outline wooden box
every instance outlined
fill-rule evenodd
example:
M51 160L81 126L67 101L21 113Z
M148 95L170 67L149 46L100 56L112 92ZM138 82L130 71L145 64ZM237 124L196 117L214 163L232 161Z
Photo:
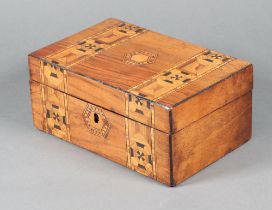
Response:
M36 128L91 151L138 172L170 186L175 186L244 143L251 138L253 68L251 64L243 60L179 40L115 19L108 19L98 24L34 52L29 55L30 82L32 103L33 119Z

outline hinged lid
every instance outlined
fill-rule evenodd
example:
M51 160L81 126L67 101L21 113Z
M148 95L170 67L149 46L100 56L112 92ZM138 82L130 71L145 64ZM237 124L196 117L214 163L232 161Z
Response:
M246 92L252 88L252 67L249 63L215 51L207 49L179 40L115 19L108 19L103 22L41 49L30 54L29 59L31 79L52 87L76 97L165 132L172 133L181 129L187 125ZM231 80L226 91L224 86L218 84L239 73L240 78ZM211 91L214 95L206 93L203 97L195 98L215 86L219 87ZM217 98L222 98L214 104L211 100Z

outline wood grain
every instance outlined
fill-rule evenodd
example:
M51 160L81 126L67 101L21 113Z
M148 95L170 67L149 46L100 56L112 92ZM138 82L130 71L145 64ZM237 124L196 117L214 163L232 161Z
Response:
M54 66L39 60L33 57L29 56L29 59L32 63L29 68L30 72L30 80L32 80L49 86L75 97L94 104L103 107L103 108L114 112L150 126L152 126L151 115L148 120L148 118L137 113L133 114L126 113L126 101L128 97L128 93L122 91L118 89L108 86L84 76L70 72L72 71L61 70L60 67ZM155 104L154 105L154 113L157 117L155 118L154 127L164 132L169 133L169 119L168 121L169 110ZM130 103L131 109L137 104L135 100ZM32 64L35 60L35 65ZM40 80L44 77L43 81Z
M151 31L148 31L140 35L109 49L102 52L96 56L90 57L82 62L71 67L72 72L83 74L92 78L95 78L110 85L124 90L128 90L137 85L171 67L179 62L185 61L188 59L204 50L203 48L180 41ZM124 56L128 53L140 52L141 50L152 53L157 54L156 62L146 65L131 65L124 61Z
M224 80L216 85L212 86L208 89L193 97L189 100L177 105L173 108L173 131L174 133L194 122L206 115L221 107L225 104L236 99L250 91L253 87L253 71L252 66L248 66L229 78ZM220 70L226 71L232 69L227 67L227 66Z
M81 114L83 113L87 103L73 97L68 96L68 102L70 123L71 141L72 143L96 153L109 159L122 165L126 166L127 162L126 141L126 135L124 127L125 127L125 120L118 115L114 114L114 113L103 110L105 116L110 124L110 130L108 134L107 138L100 136L95 135L88 130L90 129L86 126Z
M249 62L158 33L149 30L120 20L111 18L45 47L30 54L28 58L29 65L32 108L34 127L84 148L151 178L171 186L178 184L247 141L251 136L251 127L253 75L253 67Z
M34 81L30 81L33 118L34 126L37 128L48 133L68 141L78 146L98 154L106 158L129 168L159 181L165 184L169 185L169 145L168 143L169 135L117 114L86 102ZM99 131L105 123L107 120L108 130L107 135L100 135ZM90 105L96 108L86 115L86 108ZM61 111L65 109L64 102L65 97L67 101L67 113ZM46 101L42 100L42 89L45 93ZM95 122L94 114L98 114L98 122ZM129 133L126 132L126 122L128 122ZM65 123L59 123L65 116ZM143 159L139 162L135 160L139 157ZM151 163L145 158L150 156ZM127 164L129 159L132 164ZM128 144L125 139L129 138ZM130 154L133 149L134 155Z
M43 120L44 118L43 114L44 114L42 98L41 89L41 84L33 81L30 81L30 94L31 98L32 114L33 122L34 126L40 130L44 130L44 124Z
M72 35L65 38L49 45L31 53L30 55L33 57L40 58L45 58L45 57L62 50L67 47L74 44L95 34L106 28L111 27L119 23L121 23L121 21L113 18L109 18L97 24Z
M225 80L229 79L234 76L236 76L236 73L248 67L248 68L252 68L252 65L247 61L239 59L233 59L225 64L225 65L220 66L207 74L203 75L201 78L190 82L185 86L179 90L175 91L161 99L156 102L160 103L173 107L175 107L187 100L189 100L193 97L204 92L205 92L211 87L219 84Z
M78 98L89 102L167 133L170 133L170 124L173 123L174 132L183 128L189 122L183 122L179 116L183 115L183 102L203 92L213 92L206 90L226 80L245 67L250 66L248 62L214 51L209 50L187 42L179 40L130 24L114 19L110 19L73 35L50 46L41 49L29 55L30 74L31 80L43 83ZM153 112L154 124L150 112L144 112L146 108L138 106L147 103L154 107ZM136 112L126 112L127 102L132 109L137 110L141 109L145 115L140 115ZM212 106L205 112L206 114L223 105L221 96L221 102L216 106ZM172 108L174 113L173 122L169 120L169 112ZM126 101L131 97L136 99L134 104ZM202 116L195 114L190 121L191 122ZM242 91L236 86L233 90L237 89L237 98ZM223 96L231 89L226 87L226 92L222 92ZM193 111L203 110L201 105ZM41 60L40 70L38 60ZM223 90L225 85L220 85ZM227 100L233 100L235 96Z
M173 163L174 183L177 184L181 182L217 160L241 145L251 138L252 124L252 93L250 92L238 99L229 103L217 110L186 127L173 135Z

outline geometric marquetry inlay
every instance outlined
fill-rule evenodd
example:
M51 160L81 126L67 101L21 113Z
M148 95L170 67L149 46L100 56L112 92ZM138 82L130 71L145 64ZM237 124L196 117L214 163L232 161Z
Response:
M92 134L97 136L101 136L104 138L106 138L108 134L110 129L110 125L108 120L103 112L102 108L89 104L87 104L83 113L82 114L85 124L89 130Z
M212 50L206 50L185 61L178 63L168 69L163 69L160 73L129 89L125 101L126 116L125 120L127 163L127 167L138 172L150 177L157 178L155 150L155 121L154 104L158 100L200 78L230 61L233 58ZM81 40L61 50L59 50L45 57L45 62L41 61L40 65L41 87L44 114L43 119L44 130L52 134L64 139L70 140L70 134L67 93L68 87L67 71L76 64L84 60L130 39L146 32L146 30L135 25L122 22ZM87 104L82 114L81 118L84 122L88 131L94 135L106 138L110 131L111 126L102 108L96 106L91 104ZM125 53L122 59L125 64L132 65L147 65L156 62L159 53L145 49L137 49Z
M157 57L157 54L155 53L143 50L139 50L141 51L136 51L129 53L125 54L124 58L124 62L128 64L135 65L141 65L150 64L154 63Z
M132 169L136 170L139 172L143 173L148 176L152 173L152 163L153 165L152 158L151 149L149 145L138 142L132 142L130 145L130 151L131 163Z
M121 23L111 27L107 28L107 29L96 34L92 36L82 40L75 44L59 52L51 54L46 59L50 61L63 66L70 66L75 64L89 57L94 56L99 53L118 44L119 43L127 40L144 32L145 31L143 28L136 26L132 24L125 23Z
M134 87L130 89L130 92L136 95L138 95L151 100L155 101L178 89L203 76L224 64L232 59L231 57L211 50L207 50L193 57L185 62L183 62L172 67Z

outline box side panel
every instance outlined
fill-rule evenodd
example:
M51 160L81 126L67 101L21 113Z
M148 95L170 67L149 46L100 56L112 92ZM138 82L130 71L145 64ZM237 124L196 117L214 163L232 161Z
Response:
M52 88L33 81L30 82L31 88L32 105L34 125L39 129L63 139L69 142L91 151L120 164L147 176L169 185L169 159L168 134L159 131L127 118L71 96Z
M252 120L252 93L250 92L229 103L217 110L186 127L173 136L173 171L175 184L178 184L199 171L222 157L247 141L251 138Z
M29 74L30 80L32 80L40 82L41 78L40 79L41 75L40 76L41 65L40 60L34 57L28 56L28 62L29 70Z
M43 119L44 119L43 112L44 114L43 106L41 90L41 85L38 83L34 82L30 82L30 92L31 100L32 112L33 122L34 126L40 130L44 130L45 129L43 125L44 124Z
M228 103L243 95L251 90L253 86L253 71L252 64L246 68L242 69L230 77L224 80L192 98L178 105L173 108L173 131L176 132L194 122L206 115Z

